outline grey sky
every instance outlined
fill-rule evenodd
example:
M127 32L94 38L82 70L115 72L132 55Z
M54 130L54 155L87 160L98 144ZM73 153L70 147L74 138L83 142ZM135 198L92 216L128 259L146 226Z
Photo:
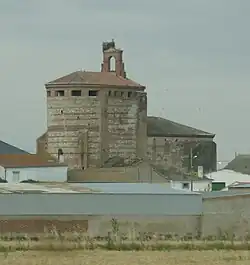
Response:
M140 0L95 0L45 0L41 1L21 0L0 0L0 20L1 44L0 53L1 90L0 105L0 139L31 151L35 151L35 139L46 130L46 107L44 83L76 70L82 69L99 71L101 60L101 42L112 38L116 39L117 45L125 50L124 55L126 70L130 78L147 86L148 98L148 112L152 115L157 115L215 133L218 146L219 160L230 160L235 152L250 153L250 124L245 117L250 111L249 71L250 67L250 37L248 33L250 0L156 0L152 1Z

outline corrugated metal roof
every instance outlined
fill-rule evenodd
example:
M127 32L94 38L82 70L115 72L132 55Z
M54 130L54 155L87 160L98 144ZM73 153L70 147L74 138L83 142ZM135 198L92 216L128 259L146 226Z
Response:
M85 187L89 189L97 192L106 193L119 193L123 194L127 193L136 194L170 194L185 195L200 194L198 193L192 192L184 190L179 190L171 188L170 188L168 184L144 183L75 183L70 185L73 187Z
M81 193L81 191L74 190L55 186L51 186L41 185L26 183L13 183L15 184L7 183L0 183L0 194L11 193L35 194L44 193Z
M229 186L231 188L250 188L250 183L244 183L238 182L240 183L236 183Z
M9 193L20 193L27 194L31 193L35 194L44 193L91 193L124 194L147 194L151 195L155 194L178 195L188 195L199 194L199 193L178 189L170 188L168 184L142 183L71 183L57 183L37 183L33 184L27 183L0 183L0 194Z

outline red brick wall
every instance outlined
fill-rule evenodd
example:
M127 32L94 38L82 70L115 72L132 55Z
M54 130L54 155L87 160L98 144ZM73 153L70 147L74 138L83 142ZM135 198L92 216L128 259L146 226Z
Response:
M53 230L56 228L58 231L63 232L69 232L73 231L82 232L86 232L88 228L88 221L86 220L52 220L48 219L30 218L32 219L22 220L0 220L0 232L1 234L12 233L43 233L47 230L48 232Z

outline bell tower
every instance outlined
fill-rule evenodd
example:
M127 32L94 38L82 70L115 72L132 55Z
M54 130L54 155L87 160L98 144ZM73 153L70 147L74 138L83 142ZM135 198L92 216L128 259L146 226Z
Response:
M115 72L117 76L122 76L120 77L126 78L126 73L124 68L123 57L122 59L123 54L123 50L115 48L115 41L113 40L110 42L103 42L102 46L103 56L103 61L101 69L102 72ZM114 60L114 69L112 69L111 64L112 60Z

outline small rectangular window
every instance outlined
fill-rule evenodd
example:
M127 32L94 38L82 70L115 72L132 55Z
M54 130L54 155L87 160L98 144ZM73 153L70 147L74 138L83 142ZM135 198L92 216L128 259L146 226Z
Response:
M50 97L51 95L51 91L47 91L47 96Z
M71 96L81 96L82 92L81 90L72 90L71 92Z
M131 97L132 96L132 92L128 92L128 97Z
M57 91L56 92L56 96L64 96L64 90L59 90Z
M183 183L183 189L189 189L190 188L190 184L188 183Z
M94 97L98 95L98 91L96 90L90 90L89 92L89 96Z

